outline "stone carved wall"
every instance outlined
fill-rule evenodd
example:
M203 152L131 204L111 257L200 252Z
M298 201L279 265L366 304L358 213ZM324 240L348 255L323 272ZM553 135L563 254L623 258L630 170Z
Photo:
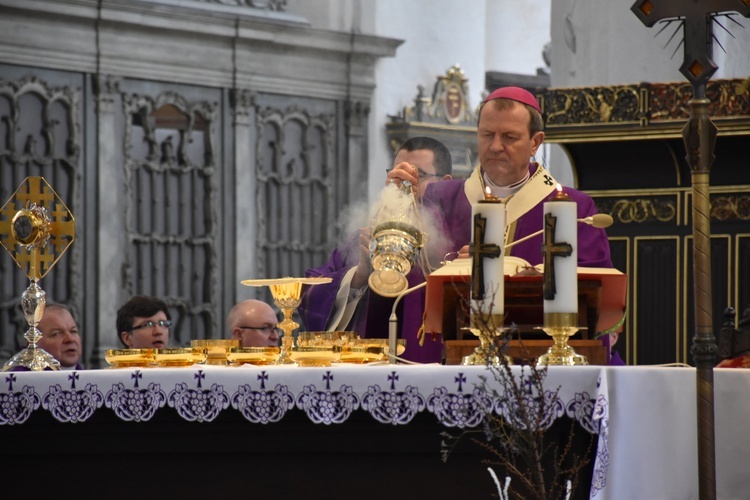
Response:
M119 346L114 326L117 308L136 292L164 297L176 321L172 331L173 345L188 345L191 338L225 338L224 316L236 301L253 297L271 299L267 291L241 286L241 279L301 275L306 268L323 262L338 238L334 223L339 212L354 197L367 192L367 121L346 119L345 109L368 110L377 58L393 55L400 41L310 29L304 20L284 13L286 1L139 2L134 4L104 0L99 5L63 0L44 0L17 6L0 16L0 193L4 201L27 175L43 175L55 188L77 218L77 241L41 285L52 300L71 304L81 326L85 365L102 366L104 350ZM9 258L0 258L0 362L17 351L26 325L17 304L28 283Z
M20 184L29 176L43 176L52 186L74 215L81 213L81 124L80 89L69 86L55 86L35 77L27 77L14 81L0 81L0 205L4 205ZM28 327L20 308L21 294L29 284L27 278L3 249L0 256L0 288L2 294L0 298L0 357L10 357L24 341L22 335ZM81 251L74 246L44 280L43 287L51 300L73 304L74 313L80 312L80 297ZM3 218L9 217L11 213L4 213Z
M145 293L163 298L171 309L177 342L185 344L192 338L204 338L218 331L218 298L216 292L219 271L217 259L218 247L217 167L213 151L216 146L218 110L215 102L191 102L176 92L166 92L155 97L132 95L123 98L125 161L125 230L128 243L125 247L123 286L130 294Z

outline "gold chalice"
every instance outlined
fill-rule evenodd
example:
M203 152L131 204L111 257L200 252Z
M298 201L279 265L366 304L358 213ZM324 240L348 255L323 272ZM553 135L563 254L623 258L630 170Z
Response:
M537 366L542 366L551 365L555 366L588 365L586 357L576 353L574 349L568 344L568 339L579 330L577 313L545 313L543 330L553 339L554 343L545 354L541 355L537 360Z
M269 286L276 306L284 313L284 320L278 325L284 332L278 364L295 364L290 355L294 346L293 331L300 325L291 318L301 302L301 295L302 285L317 285L331 282L333 278L321 277L299 278L286 277L277 279L266 279L244 280L240 282L247 286Z

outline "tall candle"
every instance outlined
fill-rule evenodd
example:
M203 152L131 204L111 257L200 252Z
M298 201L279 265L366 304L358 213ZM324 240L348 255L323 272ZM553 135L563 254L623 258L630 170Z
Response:
M487 314L504 314L504 275L503 268L505 217L505 204L496 198L489 196L472 206L472 257L474 261L471 269L481 269L483 280L482 300L477 300L472 294L471 309ZM481 241L477 241L477 237L481 237ZM478 224L482 226L480 231ZM492 306L490 310L489 306L490 302Z
M552 291L545 288L544 313L578 313L577 241L577 204L566 195L558 183L557 192L543 206L545 230L543 251L544 255L545 277L545 285L548 273L554 271Z

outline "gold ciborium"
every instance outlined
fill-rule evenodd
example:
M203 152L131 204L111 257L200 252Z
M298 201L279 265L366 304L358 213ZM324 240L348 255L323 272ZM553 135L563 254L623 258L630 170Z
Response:
M394 184L387 185L381 194L381 200L374 208L376 213L371 222L372 226L370 242L370 257L373 270L368 279L369 286L376 293L385 297L395 297L408 288L407 276L416 261L419 250L423 247L425 236L422 230L416 200L412 192L411 183L405 180L399 187Z
M244 280L242 284L248 286L269 286L276 306L283 312L284 320L278 325L284 332L282 339L281 350L277 364L294 364L291 354L294 347L293 331L300 325L292 319L294 313L300 304L302 285L317 285L331 282L333 278L322 277L300 278L285 277L278 279L266 279Z
M545 366L549 365L558 366L588 365L586 357L582 355L577 354L573 348L568 344L568 339L579 330L577 313L545 313L543 330L553 339L554 343L545 354L541 355L537 360L537 366Z
M464 329L470 331L479 338L480 343L472 354L463 357L461 365L488 365L497 366L503 363L513 364L512 358L498 355L497 340L504 334L505 330L502 325L504 321L504 314L495 314L479 315L472 312L470 318L470 327Z
M46 294L37 283L51 270L75 239L75 218L43 177L27 177L0 210L0 243L24 272L31 282L27 289L22 293L21 304L24 315L29 327L24 336L28 346L11 358L3 367L3 371L8 371L18 367L24 367L34 371L40 371L45 369L60 370L60 364L53 356L36 345L43 335L37 327L42 318L46 304Z

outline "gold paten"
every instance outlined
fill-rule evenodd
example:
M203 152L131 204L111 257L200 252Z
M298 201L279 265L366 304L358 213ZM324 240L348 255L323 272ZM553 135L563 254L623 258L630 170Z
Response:
M205 363L208 356L206 347L182 347L180 348L171 348L157 349L154 358L157 365L164 367L182 367Z
M249 364L258 365L276 365L280 354L280 347L269 346L267 347L233 347L229 348L226 354L226 359L233 365Z
M155 357L156 349L115 349L105 351L105 359L113 368L140 367L145 367L155 365Z
M316 346L314 347L294 347L291 352L290 359L300 367L330 367L333 362L340 361L341 346Z
M324 346L324 347L349 345L359 340L359 336L356 332L350 331L305 331L298 333L296 342L297 346L304 347L311 347Z
M588 365L586 357L582 355L577 354L572 347L568 345L568 339L579 330L577 313L545 313L543 330L553 339L554 343L548 350L547 353L541 356L537 360L537 366L545 366L549 365L558 366Z
M240 347L240 339L196 339L191 341L191 346L206 348L208 353L206 364L213 365L227 365L228 361L228 355L229 349L236 347Z

